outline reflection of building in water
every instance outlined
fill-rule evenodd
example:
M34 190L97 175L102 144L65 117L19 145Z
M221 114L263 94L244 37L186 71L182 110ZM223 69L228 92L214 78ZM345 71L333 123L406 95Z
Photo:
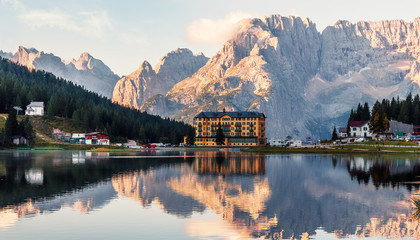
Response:
M194 163L194 170L201 174L215 174L226 175L237 174L242 175L247 174L256 175L261 174L265 174L265 156L261 155L257 155L250 153L241 153L219 152L202 151L196 153L196 160Z
M78 152L73 152L72 155L72 163L75 164L84 164L86 159L86 152L84 151L80 151Z
M25 172L25 178L28 183L35 185L42 185L43 183L44 178L44 174L42 169L33 169L33 168L26 171Z
M92 152L80 151L78 152L73 152L72 155L72 163L75 164L85 164L85 161L88 160L92 162L93 161L104 160L108 160L109 158L109 152Z
M187 216L191 214L195 211L202 211L209 208L230 224L239 232L242 237L249 237L257 235L264 235L263 233L270 230L272 226L277 226L277 217L268 218L264 213L265 207L265 202L271 197L271 191L268 180L257 176L252 178L236 176L234 180L230 181L226 178L221 176L207 175L197 175L193 170L196 166L190 167L187 163L177 171L163 168L153 170L139 171L113 176L112 183L115 189L120 195L132 198L139 202L145 207L153 203L157 205L165 211L178 216ZM246 173L259 172L250 168L243 168ZM240 170L230 171L239 175ZM223 173L228 173L229 171L222 170Z

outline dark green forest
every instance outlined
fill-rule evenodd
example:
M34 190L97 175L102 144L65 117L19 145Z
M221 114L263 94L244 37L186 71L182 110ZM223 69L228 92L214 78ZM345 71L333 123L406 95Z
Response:
M411 93L403 100L392 98L391 100L385 99L376 102L375 105L377 105L385 112L386 116L389 120L396 120L404 123L416 125L420 125L420 98L418 94L413 97ZM368 103L366 103L362 106L359 102L357 109L355 110L352 109L349 117L349 121L369 121L371 117L370 115Z
M95 131L100 131L108 134L113 142L127 139L135 139L141 142L156 142L163 138L167 139L173 143L182 142L184 136L190 126L184 123L147 114L134 109L129 109L113 103L108 99L97 94L89 91L73 83L57 77L50 73L43 71L28 70L25 66L20 66L5 59L0 59L0 113L11 113L14 106L21 106L24 110L31 101L44 101L47 119L56 116L65 118L70 120L74 127L82 129L86 132Z

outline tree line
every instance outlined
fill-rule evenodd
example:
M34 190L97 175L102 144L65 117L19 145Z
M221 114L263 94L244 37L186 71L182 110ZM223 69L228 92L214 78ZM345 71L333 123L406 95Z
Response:
M420 125L420 98L418 94L413 97L410 92L405 99L395 98L393 97L391 100L387 99L383 99L382 101L376 101L370 113L369 106L367 102L362 105L359 103L356 110L352 109L347 123L347 130L348 134L350 133L349 121L369 121L370 129L372 132L377 133L382 132L388 129L389 125L389 120L394 120L408 124Z
M4 129L0 129L0 147L7 146L11 146L13 143L11 138L14 136L21 136L27 139L28 141L27 145L33 145L35 137L35 132L29 120L29 117L27 116L22 120L19 122L16 115L16 112L12 111L8 116L7 120L6 121Z
M193 127L178 121L172 120L168 118L164 119L133 109L126 108L112 102L108 99L85 89L81 86L57 77L50 73L43 71L30 70L24 66L20 66L5 59L0 59L0 113L10 113L15 105L24 108L32 101L43 101L46 107L46 117L51 118L56 116L68 119L74 127L84 132L97 131L103 132L111 137L111 141L123 141L126 139L135 139L141 142L155 142L161 139L167 139L173 143L182 142L187 129Z

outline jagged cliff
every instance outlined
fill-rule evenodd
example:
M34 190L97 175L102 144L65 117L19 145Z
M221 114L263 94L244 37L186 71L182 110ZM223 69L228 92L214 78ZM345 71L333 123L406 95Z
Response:
M347 21L339 21L333 26L327 27L321 34L317 30L315 24L308 19L273 15L258 19L246 19L240 22L238 31L205 65L189 78L179 82L165 95L157 95L149 99L141 106L141 110L167 117L172 117L188 122L200 111L215 111L224 108L237 111L263 111L267 117L268 131L268 138L284 137L290 135L297 137L328 137L333 124L344 124L349 110L363 100L372 103L377 99L399 96L404 97L410 92L419 94L420 66L420 18L416 18L413 22L406 22L401 20L373 22L360 22L353 24Z
M113 89L119 77L115 74L100 60L93 58L89 53L82 53L77 61L74 59L69 62L65 62L60 58L52 54L46 53L37 50L33 48L28 49L24 47L20 46L17 52L12 56L8 55L8 58L17 63L32 69L43 70L50 72L59 77L61 77L84 87L88 90L98 93L106 97L111 98Z
M160 60L153 70L152 66L145 60L137 70L119 80L114 89L113 94L113 101L122 105L138 109L140 109L141 105L148 99L158 94L163 95L167 93L175 84L193 74L199 69L206 64L208 58L201 53L194 55L189 49L178 49L169 53L162 58Z

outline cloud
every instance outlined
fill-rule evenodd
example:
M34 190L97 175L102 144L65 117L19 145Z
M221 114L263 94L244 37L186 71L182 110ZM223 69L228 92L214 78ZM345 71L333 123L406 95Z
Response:
M292 8L287 10L287 15L289 15L299 17L300 15L296 9Z
M18 1L16 0L1 0L1 4L5 7L7 8L18 9L23 9L24 7L25 6Z
M237 23L241 20L245 18L249 18L253 16L253 15L249 13L239 12L233 12L220 19L212 19L204 18L194 21L187 27L186 32L187 36L187 40L192 43L197 43L218 44L223 43L233 36L233 35L237 29Z
M20 19L29 26L34 29L39 28L54 28L71 31L82 33L87 35L96 36L100 36L107 30L113 29L113 26L107 12L103 11L99 11L83 12L72 15L66 13L59 9L54 9L52 10L36 10L22 11L19 15L19 19Z

